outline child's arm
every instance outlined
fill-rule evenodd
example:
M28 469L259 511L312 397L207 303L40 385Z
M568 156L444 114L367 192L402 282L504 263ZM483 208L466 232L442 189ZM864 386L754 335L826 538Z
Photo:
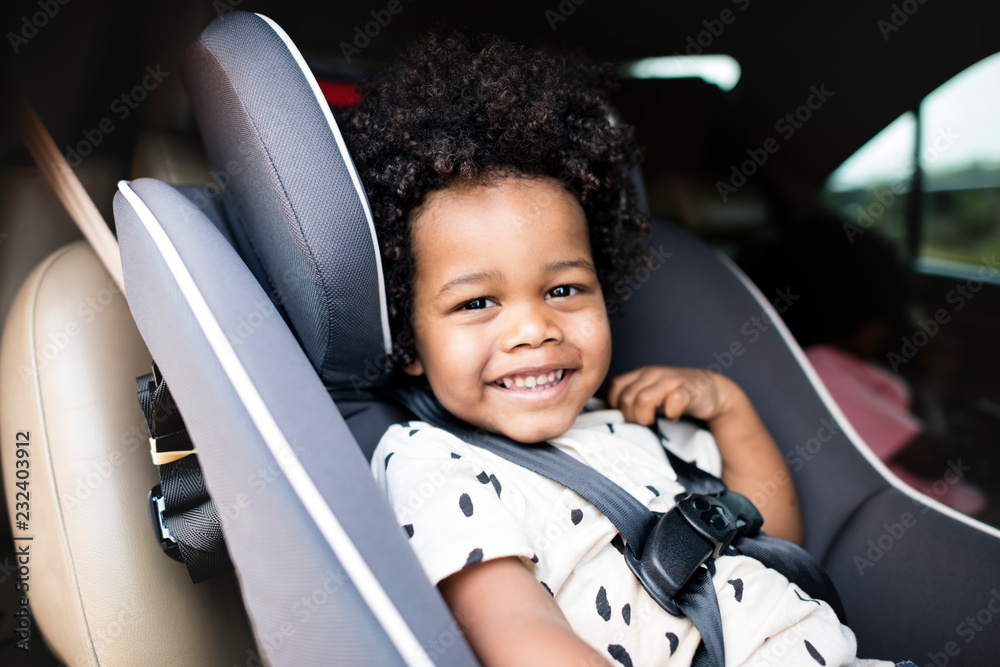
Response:
M746 395L734 382L719 374L705 370L662 366L647 366L614 378L610 384L608 399L610 406L621 410L626 420L640 424L653 425L658 410L671 420L686 414L706 421L718 445L723 464L722 479L728 487L751 498L765 519L764 528L768 534L801 544L802 526L796 492L784 460Z
M447 577L439 583L439 588L473 649L482 663L491 667L502 666L544 665L574 667L607 667L608 662L598 653L575 634L555 601L517 557L506 557L475 564Z

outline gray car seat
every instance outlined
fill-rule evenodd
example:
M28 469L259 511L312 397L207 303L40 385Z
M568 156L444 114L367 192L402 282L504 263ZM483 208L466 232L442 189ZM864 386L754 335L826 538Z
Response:
M369 472L366 457L384 429L407 413L368 394L393 379L381 371L390 341L375 233L363 192L332 117L301 55L280 28L264 17L234 10L216 19L188 51L186 82L214 171L225 175L223 231L177 189L149 178L121 184L115 207L128 302L143 338L167 379L198 450L207 485L223 516L223 528L258 644L272 664L476 664L435 588L428 582ZM718 368L742 384L785 454L803 505L807 549L820 558L837 584L864 657L919 660L941 654L949 664L988 665L1000 649L1000 633L972 630L967 619L990 607L1000 585L1000 532L945 508L896 481L850 428L766 299L730 263L683 231L663 222L650 241L660 259L658 268L634 277L627 315L614 323L614 373L652 362Z

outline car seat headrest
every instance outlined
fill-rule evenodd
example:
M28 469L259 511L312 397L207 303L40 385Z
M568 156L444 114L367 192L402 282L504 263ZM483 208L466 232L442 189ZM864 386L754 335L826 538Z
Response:
M310 69L282 29L264 16L233 10L214 20L186 52L185 81L233 233L235 246L284 316L327 386L338 388L356 386L361 377L366 387L378 382L391 346L380 253L366 196L330 110Z

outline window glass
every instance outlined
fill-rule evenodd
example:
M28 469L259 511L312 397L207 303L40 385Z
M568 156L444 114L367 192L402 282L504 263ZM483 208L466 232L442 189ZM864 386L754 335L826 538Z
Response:
M866 229L873 229L892 241L902 254L906 250L906 195L911 191L916 131L916 116L911 112L907 112L888 125L831 174L826 184L826 197L828 204L844 218Z
M920 253L921 258L976 264L1000 248L1000 97L1000 54L996 54L970 67L928 95L921 104L921 167L924 173L923 236Z

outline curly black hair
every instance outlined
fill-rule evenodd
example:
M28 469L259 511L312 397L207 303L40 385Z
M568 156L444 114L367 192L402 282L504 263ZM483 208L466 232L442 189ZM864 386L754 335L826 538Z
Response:
M594 261L609 312L619 312L624 304L614 286L646 261L641 238L649 233L649 223L629 174L640 160L631 128L621 122L603 91L612 81L612 69L545 50L520 46L490 35L471 39L457 33L443 35L431 33L409 46L398 63L359 85L360 104L341 113L345 139L367 193L381 246L391 326L395 334L391 365L404 366L416 359L412 334L414 261L410 235L410 217L430 193L461 182L480 182L497 175L555 178L579 199L586 215Z

